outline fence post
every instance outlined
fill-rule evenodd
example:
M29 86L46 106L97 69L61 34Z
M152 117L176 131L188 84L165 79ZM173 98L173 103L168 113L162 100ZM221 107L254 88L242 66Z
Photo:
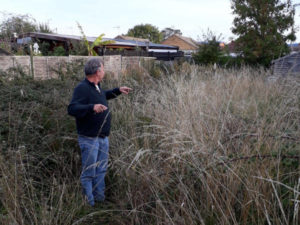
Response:
M30 58L31 72L32 78L34 78L34 72L33 59L33 55L32 44L30 44Z

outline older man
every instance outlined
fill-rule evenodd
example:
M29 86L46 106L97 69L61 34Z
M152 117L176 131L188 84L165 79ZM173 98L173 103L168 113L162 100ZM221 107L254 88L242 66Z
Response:
M82 186L84 195L86 196L88 203L93 207L96 201L103 201L105 198L105 175L107 170L109 142L108 138L110 131L111 117L111 113L109 110L107 100L115 98L122 93L127 94L133 89L126 87L122 87L109 90L102 90L99 83L103 80L105 74L103 61L97 58L92 58L87 61L84 68L86 78L78 84L74 91L72 99L68 107L68 113L76 118L76 123L78 136L78 140L81 151L82 163L82 171L80 179Z

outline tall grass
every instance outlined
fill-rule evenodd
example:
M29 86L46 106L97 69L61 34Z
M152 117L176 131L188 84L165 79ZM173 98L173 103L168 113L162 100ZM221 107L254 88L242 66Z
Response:
M300 167L299 169L300 143L300 84L298 79L286 79L279 82L266 82L266 71L246 68L238 70L214 70L210 68L189 66L185 65L172 74L162 75L159 79L144 75L136 79L130 77L130 73L118 81L106 80L105 87L112 87L122 83L134 88L134 92L129 96L122 96L110 102L110 107L113 114L113 125L110 140L110 157L109 172L107 176L107 202L94 208L87 207L82 197L79 183L80 167L80 155L76 140L75 124L73 119L66 115L66 107L70 99L73 88L79 79L64 77L63 81L38 81L18 79L1 83L1 156L0 160L1 188L0 224L64 224L243 224L299 224Z

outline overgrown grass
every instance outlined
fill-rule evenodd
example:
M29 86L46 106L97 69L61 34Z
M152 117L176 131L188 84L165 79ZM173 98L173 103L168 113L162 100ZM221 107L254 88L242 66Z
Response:
M245 68L238 70L215 70L208 68L184 65L182 69L174 68L176 72L155 77L146 76L130 78L130 73L118 81L107 80L105 86L109 88L123 83L134 88L134 92L129 96L122 96L110 102L110 107L113 114L113 125L110 140L110 157L109 172L107 176L107 196L109 201L94 208L88 208L83 200L79 181L80 169L80 152L78 146L74 119L68 116L66 111L73 89L81 78L66 76L61 80L36 81L22 77L9 81L3 79L0 85L1 107L1 125L0 188L1 199L0 224L177 224L299 224L300 170L299 166L300 146L299 140L300 108L300 84L298 79L286 79L280 82L271 83L266 81L265 71Z

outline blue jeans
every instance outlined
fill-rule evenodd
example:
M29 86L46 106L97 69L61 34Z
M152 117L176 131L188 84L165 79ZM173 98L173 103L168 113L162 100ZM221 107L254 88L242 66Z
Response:
M95 203L95 201L103 201L105 198L104 190L105 192L105 177L107 169L108 159L109 142L107 137L103 138L97 137L88 137L79 135L78 140L81 151L82 163L82 172L80 178L81 184L83 189L83 193L87 198L88 203L93 206Z

